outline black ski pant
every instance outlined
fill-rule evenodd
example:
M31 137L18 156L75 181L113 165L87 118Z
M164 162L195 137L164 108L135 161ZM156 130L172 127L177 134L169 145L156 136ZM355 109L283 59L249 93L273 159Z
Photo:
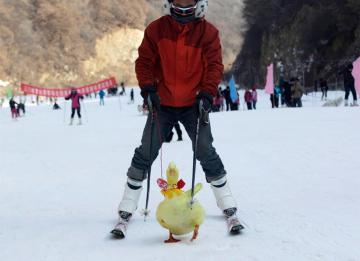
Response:
M76 108L72 108L71 117L72 118L74 118L75 112L76 111L79 118L81 118L81 116L80 107Z
M294 98L293 101L293 107L302 107L302 102L301 98Z
M252 102L247 102L247 108L248 110L252 110Z
M149 114L147 120L143 133L140 146L136 149L129 169L127 174L129 178L142 181L147 178L147 175L149 168L158 155L159 150L165 137L167 137L177 121L181 122L183 125L192 142L192 147L194 150L197 120L197 116L193 107L184 107L178 108L161 106L161 110L155 115L153 123L151 125L151 114ZM220 158L212 144L213 140L210 124L200 123L198 138L198 143L196 159L199 160L208 182L222 178L226 175L223 164ZM150 142L152 138L152 148L150 152Z
M351 91L353 98L353 100L356 101L357 99L357 95L354 85L346 85L345 88L345 100L349 100L348 99Z

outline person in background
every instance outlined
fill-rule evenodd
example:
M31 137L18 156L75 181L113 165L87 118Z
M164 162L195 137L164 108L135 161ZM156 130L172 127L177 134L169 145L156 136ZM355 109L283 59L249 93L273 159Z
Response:
M345 96L345 106L349 106L348 99L351 91L353 98L353 102L352 106L358 106L357 99L357 95L355 87L355 80L352 74L353 66L352 64L349 64L338 74L343 75L344 80Z
M247 104L247 108L248 110L252 110L252 94L250 90L251 89L247 89L245 92L244 97L245 103Z
M130 103L134 103L135 102L134 99L134 90L132 87L130 94Z
M105 93L104 90L100 90L99 93L100 102L100 106L104 106L105 105L104 100Z
M9 106L11 111L11 115L13 119L15 119L19 116L17 111L17 107L16 107L18 103L14 101L14 97L11 97L9 101Z
M218 90L218 92L214 98L212 107L212 111L215 112L219 112L221 107L222 100L222 96L220 92Z
M126 95L125 86L124 87L124 82L120 82L122 83L120 84L121 90L120 95Z
M177 141L181 141L183 140L182 137L182 130L181 130L179 122L176 122L174 125L178 138ZM171 142L171 141L173 137L174 133L172 130L166 138L165 138L164 142L168 142L167 143Z
M252 105L254 110L256 110L256 107L258 96L255 85L252 89Z
M231 100L230 107L231 111L235 111L239 109L240 101L239 94L237 90L236 94L237 96L235 100L236 101L232 101L232 98Z
M81 119L81 108L80 99L83 100L84 98L83 96L79 94L75 88L71 88L71 92L67 97L66 95L65 100L67 100L71 99L72 103L71 117L69 125L72 125L75 113L76 111L78 116L79 121L78 125L80 125L82 124Z
M284 81L283 88L283 93L285 105L288 107L292 107L291 92L292 86L288 81Z
M327 100L328 85L326 80L322 78L320 80L320 87L322 92L322 96L321 100L325 100L323 99Z
M292 88L292 95L293 107L302 107L302 100L301 100L304 93L304 89L301 85L298 79L296 77L294 80L294 84Z
M58 110L62 108L58 105L56 100L55 99L53 106L53 110Z
M226 111L229 111L230 109L231 102L230 93L230 87L228 86L227 85L226 89L223 90L222 94L225 100L226 106Z
M17 106L17 113L19 117L20 115L20 110L24 116L25 114L25 104L20 98L20 101Z
M282 91L279 85L275 85L274 91L275 97L275 104L276 108L278 108L280 103L279 102L279 101L282 97Z

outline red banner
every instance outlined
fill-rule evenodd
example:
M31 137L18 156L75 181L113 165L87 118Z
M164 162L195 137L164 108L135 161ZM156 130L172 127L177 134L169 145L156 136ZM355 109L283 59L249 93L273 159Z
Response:
M31 94L39 96L52 97L64 97L70 94L71 90L71 87L58 89L54 88L44 88L30 85L21 83L21 91L25 93L26 94ZM92 84L80 87L75 87L78 92L83 95L92 93L117 86L117 85L116 81L114 77L111 77L111 78L103 80L99 82Z

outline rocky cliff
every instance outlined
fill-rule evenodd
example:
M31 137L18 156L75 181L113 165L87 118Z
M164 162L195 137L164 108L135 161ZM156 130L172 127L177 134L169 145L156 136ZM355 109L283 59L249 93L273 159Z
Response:
M9 82L11 86L18 86L20 82L49 87L58 87L72 85L77 86L93 82L113 74L120 81L125 81L129 83L136 83L134 75L134 61L137 56L137 48L141 41L144 29L147 24L161 15L162 0L72 0L0 0L0 81ZM221 0L211 0L207 18L221 30L224 53L224 63L227 68L231 66L241 46L242 15L242 0L227 0L226 4Z

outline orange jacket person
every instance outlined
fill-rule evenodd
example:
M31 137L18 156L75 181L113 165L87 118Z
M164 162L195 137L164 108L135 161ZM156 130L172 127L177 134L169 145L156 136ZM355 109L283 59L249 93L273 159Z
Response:
M182 122L191 140L194 149L198 118L201 114L198 137L196 159L200 161L207 180L213 191L218 205L227 218L233 232L237 232L243 228L236 217L236 202L231 192L226 177L226 172L220 158L212 144L213 140L209 121L207 116L210 111L212 103L223 74L222 54L218 30L203 18L208 5L208 0L168 0L163 4L166 15L151 23L145 30L143 40L138 50L138 56L135 69L142 95L145 100L150 99L152 106L156 113L156 119L159 124L152 124L150 113L146 123L140 145L136 150L127 173L128 177L122 199L118 208L119 221L112 232L116 237L121 238L125 237L128 221L137 208L143 182L146 178L152 163L156 158L164 138L168 136L176 122Z

